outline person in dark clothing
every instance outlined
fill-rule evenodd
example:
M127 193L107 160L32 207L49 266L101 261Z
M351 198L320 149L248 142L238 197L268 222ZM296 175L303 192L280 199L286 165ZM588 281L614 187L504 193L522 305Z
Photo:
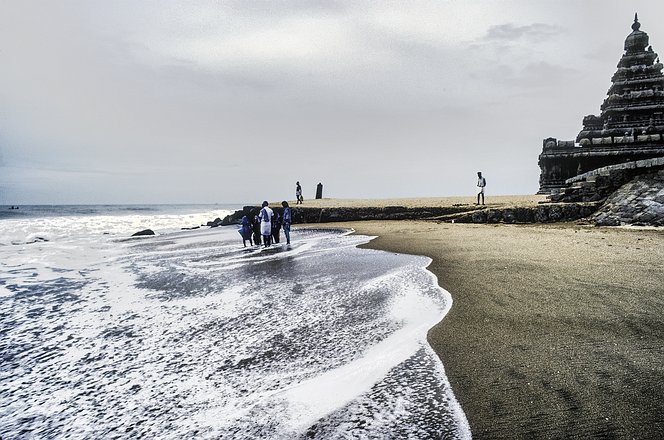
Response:
M282 226L287 242L285 244L290 245L290 229L292 221L292 211L287 201L282 201L283 212L282 221Z
M262 245L261 244L261 235L260 222L261 222L259 217L258 214L254 214L253 225L253 232L254 244L258 246Z
M271 224L272 230L272 235L273 241L274 243L278 243L280 242L280 238L281 220L279 214L275 211L273 215Z
M302 204L303 202L303 200L302 189L299 181L297 181L296 184L296 204Z

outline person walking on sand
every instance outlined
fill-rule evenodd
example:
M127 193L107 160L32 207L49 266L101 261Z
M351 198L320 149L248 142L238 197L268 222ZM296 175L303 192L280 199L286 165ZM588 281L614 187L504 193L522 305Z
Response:
M302 189L299 181L297 181L296 184L296 204L302 204L303 202Z
M264 246L265 247L271 246L271 241L272 229L271 220L273 215L273 211L268 205L268 201L263 201L259 216L261 221L260 225L261 235L263 236Z
M477 203L475 204L479 205L480 203L480 195L481 197L481 205L484 205L484 189L486 185L486 180L482 175L482 173L478 171L477 174L478 178L477 183Z
M282 228L284 232L286 239L286 244L290 246L290 229L292 221L292 212L287 201L282 201L283 212L282 219Z

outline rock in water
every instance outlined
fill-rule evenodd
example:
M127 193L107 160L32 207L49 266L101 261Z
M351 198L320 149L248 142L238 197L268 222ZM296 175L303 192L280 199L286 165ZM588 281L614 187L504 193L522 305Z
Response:
M133 234L132 233L132 237L137 236L151 236L155 235L155 232L153 230L149 229L145 229L145 230L140 231Z
M212 227L217 227L221 225L222 225L222 219L221 219L217 217L214 221L209 221L207 222L207 226Z

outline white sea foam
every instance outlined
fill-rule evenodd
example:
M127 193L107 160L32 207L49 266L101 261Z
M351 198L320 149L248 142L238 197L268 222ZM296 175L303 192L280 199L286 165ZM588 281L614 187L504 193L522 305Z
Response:
M413 438L470 437L466 420L452 394L437 357L426 344L426 331L443 317L451 305L451 297L437 285L424 257L398 255L356 248L370 238L331 231L293 230L293 245L244 249L235 227L178 232L182 219L164 220L161 236L123 242L117 239L145 226L142 219L64 219L51 219L51 229L39 226L52 241L0 247L0 304L3 360L0 418L0 436L8 438L66 436L73 438L107 437L212 438L303 438L309 433L321 438ZM36 231L0 223L0 238L20 241Z
M291 413L291 427L296 432L301 431L336 409L345 405L356 397L369 391L373 385L393 368L415 354L422 345L428 329L440 320L438 304L425 300L421 301L414 295L407 294L398 298L393 305L392 317L398 321L403 323L403 327L397 330L385 339L365 351L362 357L298 384L284 393Z

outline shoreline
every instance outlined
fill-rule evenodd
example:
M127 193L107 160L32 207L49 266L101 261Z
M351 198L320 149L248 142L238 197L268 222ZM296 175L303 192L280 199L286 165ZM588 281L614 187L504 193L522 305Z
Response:
M664 429L664 403L660 402L664 391L664 318L659 312L664 309L664 235L660 230L591 228L570 224L540 225L496 225L446 224L422 221L367 221L311 225L317 227L352 228L356 233L377 237L362 247L394 252L427 256L433 260L428 268L437 278L440 286L453 296L452 308L441 321L429 331L428 341L441 360L455 395L467 418L474 438L530 438L577 437L656 438Z

